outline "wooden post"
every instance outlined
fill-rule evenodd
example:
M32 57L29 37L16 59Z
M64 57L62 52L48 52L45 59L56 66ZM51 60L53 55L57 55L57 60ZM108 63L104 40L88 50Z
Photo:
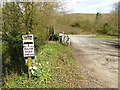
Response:
M32 58L30 57L28 57L28 73L29 79L27 80L31 80L31 75L30 68L32 64Z

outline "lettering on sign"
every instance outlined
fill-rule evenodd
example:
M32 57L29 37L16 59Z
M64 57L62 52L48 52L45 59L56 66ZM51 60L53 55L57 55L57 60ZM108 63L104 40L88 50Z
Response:
M23 53L24 57L34 57L34 38L33 34L25 34L27 35L22 35L23 43Z

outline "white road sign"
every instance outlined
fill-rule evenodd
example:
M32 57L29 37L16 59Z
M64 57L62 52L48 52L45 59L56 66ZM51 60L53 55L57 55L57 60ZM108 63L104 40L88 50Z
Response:
M33 34L24 34L26 35L22 35L23 43L23 53L24 57L34 57L34 38Z

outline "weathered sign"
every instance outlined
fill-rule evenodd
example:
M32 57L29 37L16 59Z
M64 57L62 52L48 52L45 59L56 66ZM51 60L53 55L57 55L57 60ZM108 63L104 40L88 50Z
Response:
M32 34L24 34L26 35L22 35L23 43L23 53L24 57L34 57L34 35Z

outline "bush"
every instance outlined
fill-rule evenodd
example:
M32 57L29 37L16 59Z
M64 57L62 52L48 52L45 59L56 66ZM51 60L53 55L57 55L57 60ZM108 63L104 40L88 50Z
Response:
M77 26L73 24L70 26L75 27Z
M106 23L102 26L104 27L103 32L103 34L106 34L111 31L112 28L110 23Z
M22 40L22 39L21 35L23 34L19 33L14 34L11 32L12 33L8 35L4 33L3 34L2 41L3 39L3 49L2 47L3 55L2 53L3 59L3 65L4 69L9 69L8 70L8 71L12 70L12 71L20 73L21 71L21 69L26 72L25 62L23 56ZM4 71L6 70L2 70Z
M3 88L20 88L27 87L30 83L27 79L27 74L23 73L20 75L19 75L16 73L12 73L9 75L7 75L1 79L3 79Z
M76 23L76 27L80 27L80 24L78 23Z
M76 24L71 24L71 27L80 27L80 24L78 23L74 23Z
M59 40L59 35L57 34L52 34L49 39L50 40L56 41Z

